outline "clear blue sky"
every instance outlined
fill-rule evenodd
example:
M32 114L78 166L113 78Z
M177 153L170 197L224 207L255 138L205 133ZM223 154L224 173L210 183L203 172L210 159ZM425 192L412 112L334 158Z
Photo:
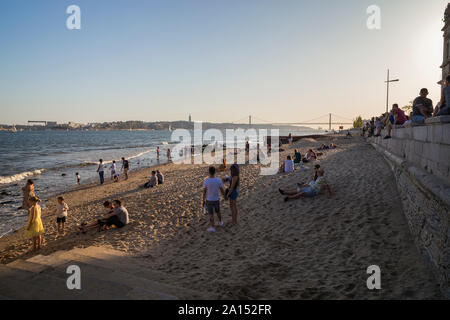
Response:
M367 117L383 112L385 105L385 86L386 68L391 68L392 76L402 79L392 87L391 101L404 105L417 96L421 87L428 87L435 103L439 98L440 65L442 61L442 20L447 1L435 0L323 0L311 1L289 0L41 0L1 0L0 5L0 123L19 124L33 119L63 122L96 122L120 120L143 120L147 121L187 119L190 112L195 120L224 122L238 120L251 114L261 119L283 122L308 120L330 112L350 118L360 115ZM82 30L66 30L66 8L72 4L80 5L82 14ZM366 29L367 7L373 3L381 7L382 30L376 31Z

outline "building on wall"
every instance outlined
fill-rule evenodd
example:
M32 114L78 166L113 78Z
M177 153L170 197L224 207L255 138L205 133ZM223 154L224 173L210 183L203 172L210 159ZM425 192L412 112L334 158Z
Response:
M444 20L443 20L445 24L442 30L444 34L443 33L444 43L443 62L441 66L442 70L442 79L439 83L439 84L443 85L443 82L450 73L450 3L449 3L445 11L444 18Z

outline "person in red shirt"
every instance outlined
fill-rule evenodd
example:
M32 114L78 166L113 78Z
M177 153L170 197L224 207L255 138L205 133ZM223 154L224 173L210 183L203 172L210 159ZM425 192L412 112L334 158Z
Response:
M394 119L393 124L398 125L402 125L407 121L406 116L403 110L401 110L398 106L398 104L394 104L391 113L393 115ZM387 127L388 131L388 135L384 138L386 139L390 139L391 138L392 122L389 122Z

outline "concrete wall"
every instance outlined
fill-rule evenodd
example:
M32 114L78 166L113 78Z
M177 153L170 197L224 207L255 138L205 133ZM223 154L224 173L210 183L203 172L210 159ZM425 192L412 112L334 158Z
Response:
M402 199L406 217L417 246L421 252L427 259L441 286L441 290L446 298L450 298L450 209L450 116L428 119L425 125L392 129L392 139L385 140L381 137L368 139L377 150L384 154L394 173Z

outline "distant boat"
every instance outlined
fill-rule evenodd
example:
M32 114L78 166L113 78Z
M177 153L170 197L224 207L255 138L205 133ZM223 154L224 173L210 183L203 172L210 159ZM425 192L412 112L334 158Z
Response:
M15 133L19 132L18 131L14 125L13 128L9 129L9 132Z
M171 131L173 131L171 126L170 124L168 130Z

